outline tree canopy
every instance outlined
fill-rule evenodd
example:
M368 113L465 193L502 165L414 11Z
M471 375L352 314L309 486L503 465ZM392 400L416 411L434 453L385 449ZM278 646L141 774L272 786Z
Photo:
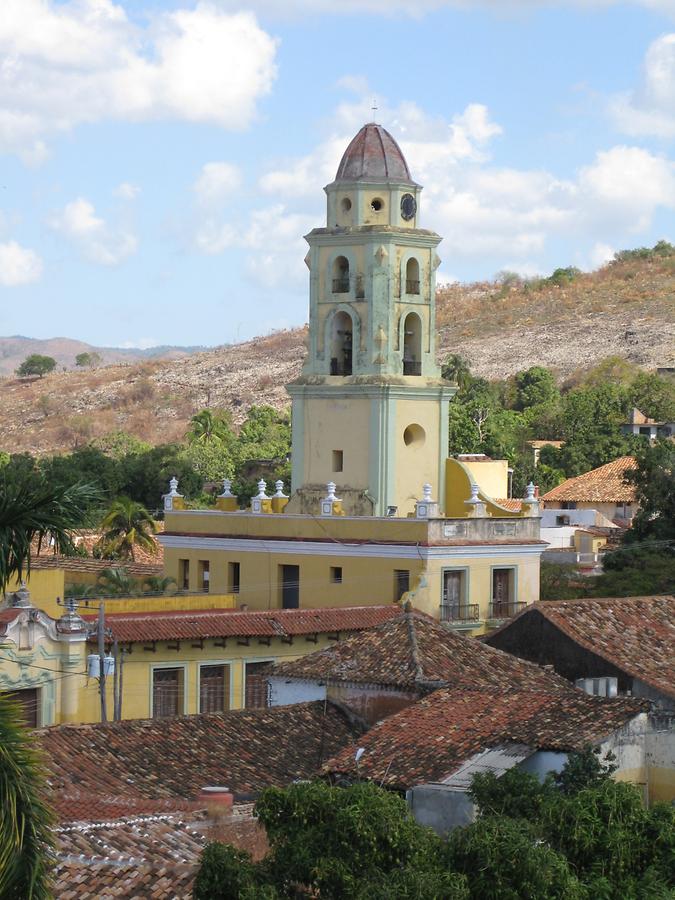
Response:
M226 898L286 898L306 895L329 900L359 900L405 898L420 900L510 900L559 898L563 900L631 900L671 897L675 881L672 856L675 851L675 809L664 804L645 809L636 786L612 781L610 765L589 748L578 754L571 754L561 772L542 781L516 767L498 779L492 774L475 776L470 790L479 814L475 823L454 829L445 840L416 823L403 799L368 782L339 788L320 781L264 790L255 811L267 834L270 849L266 857L256 864L248 854L217 842L206 846L194 886L194 900L220 900Z
M22 377L34 376L36 375L41 378L55 369L57 364L56 360L49 356L38 354L31 354L24 360L16 370L16 374Z

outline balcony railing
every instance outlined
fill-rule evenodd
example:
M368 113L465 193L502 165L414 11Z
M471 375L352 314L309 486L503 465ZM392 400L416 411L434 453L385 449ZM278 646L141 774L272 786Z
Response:
M412 280L406 279L406 293L411 294L418 295L420 292L420 280Z
M403 362L403 374L411 376L421 376L421 361L408 360L404 359Z
M468 623L476 623L480 620L479 604L442 604L440 615L441 621L459 624Z
M349 277L340 277L332 279L332 293L349 293L350 287L350 282Z
M501 601L492 600L489 605L489 619L504 619L512 617L526 607L525 602Z

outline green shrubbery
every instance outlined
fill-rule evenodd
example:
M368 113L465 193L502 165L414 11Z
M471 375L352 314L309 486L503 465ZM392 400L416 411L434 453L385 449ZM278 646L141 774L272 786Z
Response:
M645 810L636 786L611 781L611 768L589 749L571 756L561 775L548 777L542 784L533 776L513 768L498 780L493 774L475 776L471 792L480 812L476 823L453 830L446 841L414 821L403 799L366 782L342 789L319 782L296 784L287 789L267 788L256 805L257 816L267 832L270 849L263 861L255 864L249 855L216 842L205 849L194 889L195 900L219 900L223 898L284 898L310 896L332 900L395 900L400 897L418 900L548 900L553 897L562 900L631 900L672 896L675 885L675 810L663 804Z

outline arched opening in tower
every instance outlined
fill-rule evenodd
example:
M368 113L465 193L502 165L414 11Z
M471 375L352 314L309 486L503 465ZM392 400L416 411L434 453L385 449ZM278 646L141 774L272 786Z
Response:
M346 376L352 374L352 353L353 325L351 316L342 310L334 314L332 325L331 352L330 375Z
M422 324L419 316L415 313L409 313L406 317L404 324L403 359L403 375L421 375L422 339Z
M411 258L407 261L406 268L406 293L417 295L420 293L420 272L418 259Z
M349 262L347 258L343 256L337 256L333 264L332 293L348 293L350 288L350 281Z

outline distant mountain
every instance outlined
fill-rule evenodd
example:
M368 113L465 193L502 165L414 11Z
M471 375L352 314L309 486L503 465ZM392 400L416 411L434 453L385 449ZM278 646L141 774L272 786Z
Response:
M18 335L0 338L0 375L12 375L26 357L32 354L39 354L54 357L60 370L76 368L75 358L78 354L86 352L99 354L101 358L101 365L138 362L147 359L178 359L195 352L204 351L207 347L180 347L164 345L145 349L134 349L107 347L97 347L81 341L63 337L58 337L41 340Z

